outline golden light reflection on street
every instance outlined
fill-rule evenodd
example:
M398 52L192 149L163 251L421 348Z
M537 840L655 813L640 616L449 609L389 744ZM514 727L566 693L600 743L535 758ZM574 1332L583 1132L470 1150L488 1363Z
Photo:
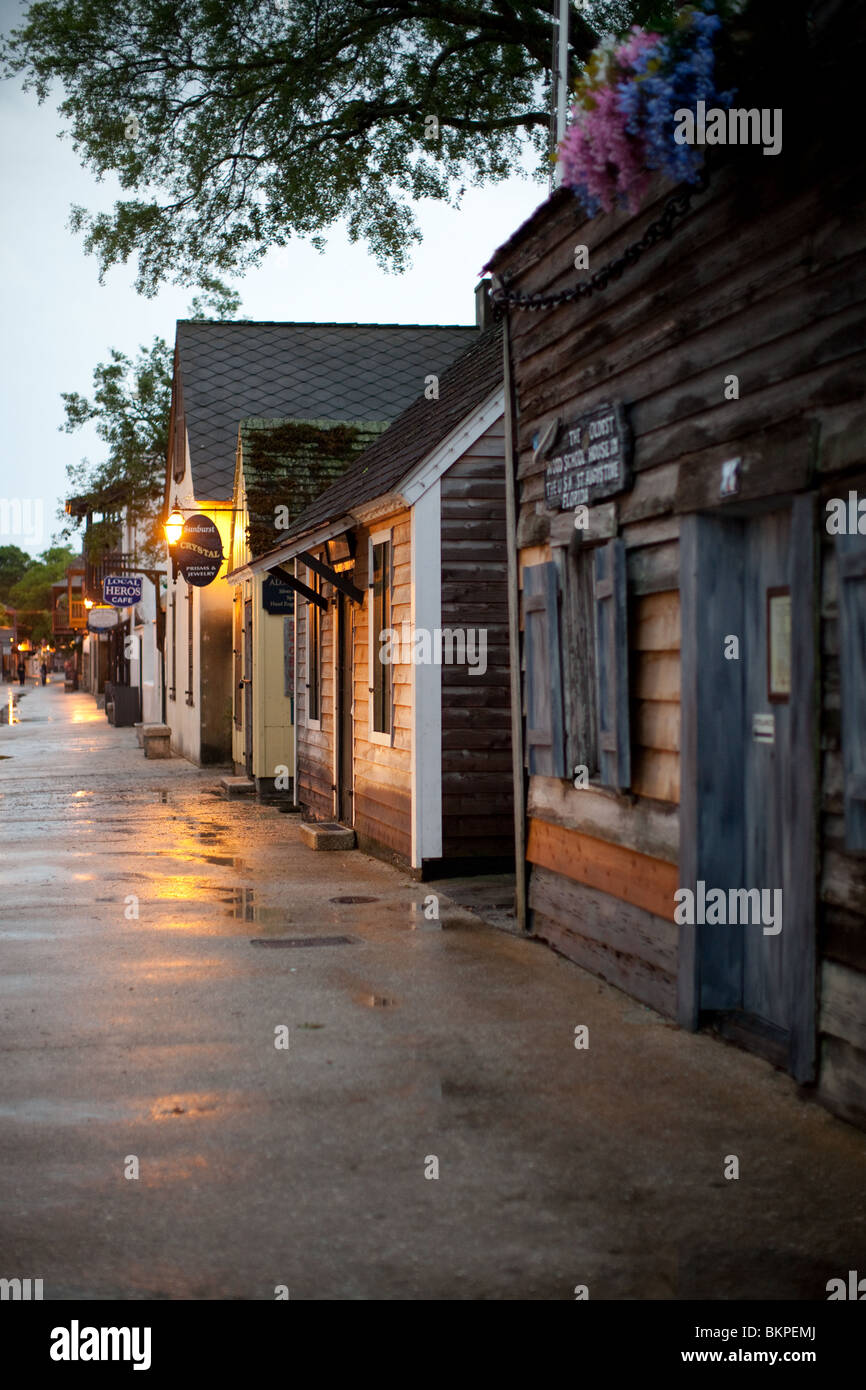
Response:
M80 704L72 711L70 722L77 724L103 724L105 719L104 711L99 709L96 705L89 702Z
M160 1121L184 1115L192 1117L216 1112L222 1098L215 1093L178 1092L156 1098L149 1104L147 1114L150 1119Z

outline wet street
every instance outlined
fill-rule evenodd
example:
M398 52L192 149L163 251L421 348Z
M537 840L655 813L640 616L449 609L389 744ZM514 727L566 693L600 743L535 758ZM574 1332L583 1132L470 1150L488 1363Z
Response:
M293 1299L571 1299L582 1284L592 1298L826 1298L825 1281L864 1266L866 1136L800 1096L792 1080L756 1058L704 1035L688 1035L538 944L480 919L441 890L358 853L316 853L302 845L296 816L218 794L219 773L183 761L145 761L131 729L114 729L87 694L64 694L62 682L21 696L18 722L0 727L2 858L0 1017L0 1275L43 1279L46 1299L271 1299L282 1285ZM728 1155L739 1157L739 1179L724 1178ZM575 1048L577 1026L588 1026L589 1048ZM488 883L489 902L508 890Z

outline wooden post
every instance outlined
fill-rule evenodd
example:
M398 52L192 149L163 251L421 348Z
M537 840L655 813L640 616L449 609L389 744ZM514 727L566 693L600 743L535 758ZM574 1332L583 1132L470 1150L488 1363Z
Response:
M523 741L518 565L516 542L517 537L516 468L513 398L508 310L504 309L503 341L505 460L507 548L507 574L510 686L515 846L515 908L518 927L527 932L526 833L526 790Z

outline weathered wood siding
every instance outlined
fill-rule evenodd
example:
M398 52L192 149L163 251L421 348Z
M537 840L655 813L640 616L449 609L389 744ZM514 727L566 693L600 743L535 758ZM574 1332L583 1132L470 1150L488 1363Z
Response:
M369 635L372 591L369 587L368 544L370 535L390 530L393 548L392 626L400 633L404 621L411 624L410 515L405 511L376 522L371 528L358 530L354 583L367 593L362 607L355 612L354 676L354 817L359 843L393 852L407 861L411 859L411 770L412 666L395 664L393 675L393 703L394 729L392 746L384 746L370 738Z
M739 501L802 492L835 475L847 490L852 470L866 465L866 415L862 386L866 364L866 203L862 168L849 165L798 191L763 165L758 178L729 156L669 243L662 239L597 296L539 312L508 312L516 393L521 566L544 563L563 542L562 521L544 502L544 461L533 459L533 440L559 415L564 421L609 400L625 402L634 436L634 487L612 502L612 533L624 537L627 552L634 801L532 778L528 794L533 826L554 823L677 864L676 803L679 798L679 528L682 515L719 505L720 463L735 454L742 459ZM820 1018L822 1057L819 1088L825 1100L850 1118L866 1119L866 872L862 855L845 854L840 837L842 806L833 556L824 546L822 624L822 827ZM617 917L616 934L597 910L599 892L583 855L569 876L547 856L537 829L530 894L537 927L577 961L670 1013L670 981L677 971L665 914ZM520 292L555 292L575 283L574 247L587 244L593 272L626 249L659 214L671 187L658 181L638 218L619 212L585 220L571 195L560 194L492 260L492 268ZM665 808L665 835L647 815L650 804ZM738 377L739 397L726 399L726 377ZM604 814L594 828L590 809L604 805Z
M468 666L442 664L442 858L513 857L514 844L509 681L504 454L504 422L500 419L446 472L441 483L442 564L441 625L443 629L481 629L487 633L487 671L473 674Z
M866 1123L866 854L846 848L843 762L841 743L841 705L840 666L844 656L840 642L838 559L834 539L824 531L821 548L821 666L822 712L820 765L821 775L820 797L822 853L819 910L819 948L822 959L819 991L820 1088L827 1102L845 1117L861 1124ZM851 454L859 454L860 469L823 485L819 513L826 517L826 501L836 497L847 500L849 491L855 491L862 500L866 495L866 418L859 432L859 444L852 438Z

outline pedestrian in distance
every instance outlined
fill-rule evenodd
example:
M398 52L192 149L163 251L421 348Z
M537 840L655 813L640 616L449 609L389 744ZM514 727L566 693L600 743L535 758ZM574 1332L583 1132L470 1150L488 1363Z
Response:
M46 662L43 660L40 666L41 685L45 687L47 680L47 670L48 670Z
M26 665L22 659L18 664L17 669L18 683L23 686L26 681Z

